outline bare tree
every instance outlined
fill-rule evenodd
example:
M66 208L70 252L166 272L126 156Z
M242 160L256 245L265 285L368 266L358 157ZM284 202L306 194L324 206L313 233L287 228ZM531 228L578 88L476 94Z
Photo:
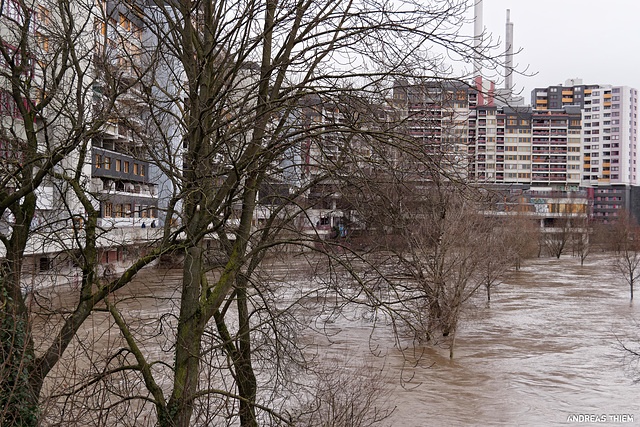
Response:
M368 198L377 198L376 209L390 212L386 220L376 219L381 226L374 238L377 244L367 258L369 263L376 266L377 271L394 273L385 276L384 282L371 289L367 302L379 310L384 310L417 340L437 340L439 336L449 337L450 357L453 357L458 322L466 302L483 286L487 287L488 296L491 288L513 263L505 247L507 234L500 221L485 215L486 195L472 188L466 187L449 180L436 180L433 172L430 180L421 182L398 181L392 190ZM388 302L377 293L392 292L395 296L395 303ZM402 203L393 207L394 202Z
M442 61L430 52L433 44L465 60L473 53L473 39L458 33L467 2L406 3L402 9L387 1L263 1L240 3L201 1L149 2L146 8L135 2L55 2L38 17L52 22L34 37L29 26L34 6L21 0L13 27L12 50L2 45L2 58L11 66L1 69L22 124L5 126L14 140L24 141L24 160L10 163L3 172L0 198L5 254L2 265L2 423L35 424L41 422L113 424L110 418L129 413L147 416L148 424L179 426L239 420L242 426L292 423L279 403L287 390L286 378L302 354L296 340L294 310L261 275L263 263L280 247L323 252L327 259L346 267L345 257L317 243L318 229L303 230L298 219L308 217L310 206L303 201L315 184L340 181L362 165L352 157L361 141L371 141L380 154L402 152L417 169L401 171L407 176L423 175L418 182L456 169L456 144L407 145L401 128L377 114L393 77L440 79ZM428 334L437 329L454 336L461 306L481 284L475 277L481 240L466 227L480 220L464 196L449 193L450 186L439 181L437 191L429 184L430 202L422 207L437 229L403 230L412 239L413 261L403 255L429 304ZM153 160L167 185L164 223L151 246L142 248L123 273L104 273L99 261L102 250L132 242L115 239L108 221L104 221L107 198L87 181L86 168L97 166L93 152L105 127L114 125L136 143L128 151L137 160ZM24 250L39 235L79 267L78 289L64 305L47 307L47 331L38 336L20 288ZM128 294L127 286L148 264L173 251L184 251L184 266L177 295L163 296L166 305L161 315L145 324L128 304L145 296ZM61 201L57 214L33 234L38 189L48 180ZM279 202L260 203L260 189L273 184L287 184ZM127 18L136 15L153 43L150 51L139 53L138 32ZM89 319L103 321L98 338L79 339ZM146 346L158 336L166 340L155 352ZM348 413L353 420L372 420L360 410ZM43 401L56 405L56 409L39 416ZM86 366L81 377L75 376L75 364ZM24 67L37 62L33 78ZM363 272L350 268L351 277L358 280ZM107 341L99 355L92 346ZM452 236L466 236L468 241L455 243ZM455 224L456 214L470 221ZM62 378L52 373L69 368Z
M583 218L579 219L577 218L573 220L575 228L572 234L572 252L580 258L581 266L584 265L584 261L591 252L592 246L591 237L593 233L590 230L590 222L588 218Z
M491 301L491 291L492 287L498 284L504 278L508 271L514 264L519 265L520 247L511 244L516 242L510 239L512 232L506 224L502 222L493 223L488 220L485 226L490 228L485 232L486 243L486 247L490 249L489 253L483 259L479 267L487 294L487 302Z
M553 218L553 220L548 227L543 230L543 235L544 246L549 254L559 259L561 255L565 252L567 245L571 243L573 234L572 229L572 220L568 218Z
M509 215L505 220L505 228L509 230L508 234L506 238L508 242L506 246L512 248L514 265L516 270L520 269L524 259L535 257L538 252L538 243L540 239L541 232L539 224L539 219L530 216L523 212L515 212Z
M613 226L613 236L615 236L616 255L615 266L616 270L622 275L629 286L630 290L630 299L633 300L633 293L635 284L640 278L640 230L634 218L627 212L622 212L619 216L617 221Z

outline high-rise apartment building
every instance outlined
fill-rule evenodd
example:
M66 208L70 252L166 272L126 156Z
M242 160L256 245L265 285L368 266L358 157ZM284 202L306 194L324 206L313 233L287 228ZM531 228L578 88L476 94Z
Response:
M145 139L149 139L143 117L148 114L144 104L139 102L143 89L135 70L140 68L143 55L143 33L142 10L137 6L114 1L105 1L102 7L105 18L94 17L94 35L96 42L96 60L94 66L97 77L94 86L96 102L104 102L103 91L108 90L106 80L99 77L117 75L120 85L128 88L127 92L117 99L113 114L92 140L92 162L90 174L95 191L101 194L100 208L103 227L117 227L149 225L158 215L158 192L157 183L150 179L153 173L146 158Z
M407 133L433 155L433 162L437 162L440 168L447 173L456 175L461 178L468 178L472 160L475 153L475 122L472 118L477 105L492 105L492 97L466 84L452 82L415 85L410 85L405 82L395 82L392 105L396 121L400 119L405 123ZM477 85L481 86L481 81L476 81Z
M566 84L579 83L572 86L550 86L546 88L537 88L532 91L532 103L539 110L548 110L570 105L580 107L583 113L581 139L582 137L584 161L582 171L582 185L586 187L608 185L639 185L639 175L636 169L637 151L637 90L626 86L596 85L582 85L580 81L568 81Z
M515 108L478 106L471 115L470 126L475 125L475 140L476 154L473 165L475 181L493 184L524 184L538 186L546 186L561 190L578 189L580 182L580 110L576 107L564 107L559 109L539 111L528 107Z
M637 119L638 95L637 89L625 86L601 85L585 85L579 80L568 80L564 85L550 86L546 88L537 88L532 91L532 104L539 110L548 110L562 106L579 106L582 112L582 130L581 134L582 152L581 186L590 190L594 203L594 216L606 220L617 215L617 211L623 208L634 211L636 205L631 201L638 198L636 194L640 188L640 171L637 163L638 159L637 136L638 132ZM637 217L640 212L635 212Z
M40 254L42 260L73 242L67 241L69 229L80 229L91 208L99 212L98 225L103 232L97 242L103 262L122 260L123 246L131 246L147 239L139 228L158 220L158 176L148 159L151 127L143 121L148 111L139 101L145 94L139 72L144 56L146 39L142 16L141 2L102 1L98 2L71 2L67 13L74 18L73 26L63 34L65 20L55 2L44 0L26 4L11 0L0 3L0 32L3 52L0 56L0 166L5 190L20 187L24 166L55 159L55 167L35 190L37 200L34 225L49 228L42 239L34 238L26 253ZM92 205L90 209L65 182L64 174L78 177ZM14 217L7 211L0 221L0 228L7 230ZM72 55L64 43L69 43L64 36L73 37ZM23 30L28 21L29 30Z

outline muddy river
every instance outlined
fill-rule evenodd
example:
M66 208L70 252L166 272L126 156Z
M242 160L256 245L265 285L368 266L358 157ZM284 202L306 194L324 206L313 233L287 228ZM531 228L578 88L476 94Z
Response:
M640 341L640 303L630 303L628 288L621 277L612 272L610 257L600 255L587 258L582 268L576 258L538 259L527 262L523 269L496 288L489 306L479 297L461 325L456 342L455 359L449 360L447 349L427 348L417 367L411 370L412 380L403 387L395 387L396 409L390 425L416 426L428 425L546 425L584 420L586 415L608 424L640 424L640 384L634 384L629 361L621 347ZM389 350L392 367L402 367L400 356Z
M640 424L640 383L634 385L634 365L621 346L627 345L640 350L640 300L630 304L628 287L621 276L613 272L611 256L596 253L587 258L583 267L574 257L536 259L525 262L523 268L493 290L491 303L487 304L481 291L465 311L456 339L455 358L450 360L447 346L427 345L398 349L390 327L378 323L373 333L370 321L357 315L338 316L322 328L331 334L331 344L319 340L318 354L350 364L366 359L371 369L379 369L388 390L385 399L387 406L396 408L383 425L397 426L524 425L546 425L588 420L623 425ZM137 294L152 293L165 295L166 300L136 299L127 311L130 316L151 319L178 300L179 272L149 270L142 274ZM92 328L93 335L105 324L96 320ZM162 281L150 280L160 276Z

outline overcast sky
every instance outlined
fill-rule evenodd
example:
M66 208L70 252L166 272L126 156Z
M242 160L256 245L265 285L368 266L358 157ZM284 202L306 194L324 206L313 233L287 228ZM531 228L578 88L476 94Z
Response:
M578 0L484 0L484 25L487 31L499 38L503 47L507 9L511 10L511 20L514 24L514 50L523 49L513 60L523 70L528 66L531 73L538 72L534 77L513 76L517 91L521 89L527 105L530 101L530 91L535 87L544 87L561 83L570 78L582 78L585 84L602 84L625 85L640 89L640 50L638 46L640 23L640 0L616 0L600 1Z

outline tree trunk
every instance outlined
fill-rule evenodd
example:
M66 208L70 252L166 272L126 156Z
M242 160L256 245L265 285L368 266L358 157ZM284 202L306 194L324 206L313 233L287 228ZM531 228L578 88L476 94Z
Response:
M455 330L458 328L454 328L451 340L450 349L450 359L453 359L454 355L454 350L456 334L457 331Z
M198 386L201 339L204 328L199 304L202 269L202 249L200 244L187 249L184 260L183 279L179 319L177 333L174 379L174 388L168 404L168 412L171 420L159 420L159 424L163 426L187 427L191 425L191 419L194 401L190 398L195 395Z
M257 381L251 363L251 342L249 318L247 299L246 287L237 288L237 299L239 322L238 353L239 359L235 362L239 396L245 399L240 401L240 419L242 427L257 427L258 425L255 415L254 404L256 399L257 387ZM241 281L246 282L246 280Z
M38 418L38 398L39 390L32 387L31 378L33 371L34 345L29 324L29 315L20 286L23 256L30 230L30 226L35 210L36 199L34 193L29 193L22 204L16 204L11 211L14 216L13 231L6 252L6 258L0 265L0 425L36 425Z

